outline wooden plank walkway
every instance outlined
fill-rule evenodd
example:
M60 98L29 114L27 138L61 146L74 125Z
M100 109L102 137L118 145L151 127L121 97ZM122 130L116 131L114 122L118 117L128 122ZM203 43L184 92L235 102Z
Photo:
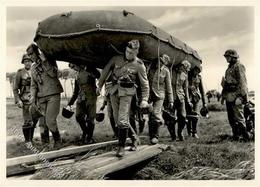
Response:
M120 158L115 157L116 152L112 151L102 154L88 158L88 159L75 162L60 166L59 165L55 167L56 171L55 170L50 169L46 171L40 170L30 177L27 176L26 178L33 179L37 178L38 179L46 180L50 179L60 179L64 180L69 179L69 180L78 179L93 180L104 179L105 176L111 173L122 170L135 165L139 163L154 157L159 154L169 146L158 143L157 145L144 145L138 146L137 151L128 151L129 147L126 147L126 153L124 157ZM80 176L77 178L70 178L70 175L74 173L79 173ZM65 172L61 172L61 175L57 178L54 177L57 173L54 172L59 171L67 171ZM10 177L7 179L20 179L16 176L14 177ZM69 173L66 172L69 170ZM24 178L23 176L20 177Z

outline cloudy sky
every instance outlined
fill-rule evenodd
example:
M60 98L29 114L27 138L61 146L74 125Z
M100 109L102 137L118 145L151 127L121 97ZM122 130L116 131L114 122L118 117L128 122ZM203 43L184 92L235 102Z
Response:
M240 60L247 67L247 78L250 91L255 88L254 71L255 66L254 61L254 8L245 6L227 7L223 6L213 7L194 7L188 6L182 7L180 6L176 7L172 6L162 7L137 6L119 7L70 7L37 7L7 7L6 37L7 61L7 72L13 72L22 66L20 63L21 57L28 45L32 42L38 22L54 14L68 11L89 10L121 10L125 9L132 12L136 15L145 19L186 43L194 49L197 50L203 61L203 76L206 89L221 89L220 84L221 78L224 74L227 64L223 56L226 49L232 48L237 50L240 56ZM59 69L67 68L67 63L59 63Z

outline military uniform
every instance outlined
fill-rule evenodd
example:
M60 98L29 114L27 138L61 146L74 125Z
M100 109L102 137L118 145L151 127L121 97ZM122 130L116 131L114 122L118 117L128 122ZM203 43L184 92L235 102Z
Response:
M119 147L124 147L126 137L126 132L129 127L129 112L131 104L132 97L136 94L136 86L137 79L139 83L141 88L141 93L142 101L148 101L149 93L149 85L146 72L146 69L142 61L136 57L133 61L127 61L123 55L114 56L103 70L99 82L99 88L102 87L106 79L109 75L111 73L112 82L112 86L109 92L111 100L114 118L116 123L119 130L118 132L119 140ZM132 141L134 140L134 137L131 137Z
M95 126L94 120L96 116L96 102L97 98L96 93L96 86L95 79L98 78L93 75L82 68L81 68L77 74L77 77L76 77L74 89L72 97L69 102L68 105L73 105L77 98L76 109L76 120L79 124L83 132L82 139L84 143L85 142L85 138L87 134L87 143L91 143L89 142L94 140L92 139Z
M171 81L170 73L168 68L164 65L162 65L159 70L158 67L154 67L150 68L148 75L148 77L150 85L150 102L153 102L153 111L150 115L149 120L149 135L151 140L154 138L158 139L159 135L159 126L163 124L164 122L163 118L162 117L162 109L165 97L166 95L169 103L173 103L173 95Z
M23 108L22 106L23 112L24 123L22 127L24 136L25 137L25 141L32 141L33 136L35 127L37 123L38 119L33 119L29 111L30 104L31 104L29 100L30 100L31 93L30 95L31 76L30 73L31 71L24 68L20 69L19 69L16 74L15 79L13 90L15 101L16 105L18 102L22 102L23 104Z
M246 131L246 128L244 114L244 104L248 101L247 94L248 96L247 82L245 72L245 66L238 62L234 63L230 63L225 73L225 80L222 84L223 87L222 96L226 101L226 105L227 109L228 119L232 129L234 139L238 139L238 138L241 132L244 137L246 139L248 139L248 135ZM242 103L236 102L236 101L241 99Z
M182 140L183 140L183 138L182 131L185 126L186 122L186 113L185 102L189 103L190 101L188 91L188 77L187 73L183 72L172 71L172 87L173 91L174 105L177 111L178 131L177 131L179 139ZM177 139L176 138L175 129L175 121L168 123L168 129L173 140Z
M189 78L189 93L191 101L192 105L193 103L192 111L196 113L198 115L200 111L199 110L199 102L201 98L202 100L202 102L205 107L206 100L205 102L205 94L202 82L202 78L201 75L197 74L199 75L191 75ZM198 138L197 133L197 129L198 117L194 118L188 120L187 128L188 132L188 134Z
M52 132L54 140L56 143L61 141L60 136L58 129L57 122L57 117L59 113L60 107L60 99L61 99L60 95L63 91L62 86L58 78L58 69L55 61L50 62L50 61L44 58L44 56L40 56L37 62L34 63L31 69L32 73L31 90L32 97L36 99L36 102L44 116L44 118L41 118L39 126L40 126L42 135L48 137L48 129ZM44 140L47 141L49 140Z

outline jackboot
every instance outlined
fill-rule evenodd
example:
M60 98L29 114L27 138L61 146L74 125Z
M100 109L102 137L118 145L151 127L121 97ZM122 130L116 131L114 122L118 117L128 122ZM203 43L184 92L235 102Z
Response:
M35 127L31 127L30 130L30 140L32 143L34 134Z
M49 131L50 130L46 129L44 131L40 133L41 139L41 141L42 145L49 144L50 140L49 135Z
M242 125L244 124L238 123L239 128L241 133L243 137L244 142L245 141L249 141L250 140L250 136L246 128L246 126Z
M25 126L23 126L22 129L25 141L26 142L30 142L31 140L30 141L31 131L31 127Z
M175 124L175 122L171 123L172 122L168 122L167 125L168 130L172 139L172 141L175 141L176 139Z
M179 140L180 141L184 141L184 137L182 133L183 130L186 124L186 119L179 119L178 122L178 128L177 132Z
M89 144L94 143L93 134L95 126L94 122L90 120L87 120L87 138L86 143Z
M116 153L116 157L123 157L125 154L125 146L127 134L128 129L124 128L125 129L118 129L118 149Z
M80 141L81 144L85 144L86 143L87 129L86 121L81 119L82 118L77 117L79 118L76 118L76 119L79 124L82 131L82 135Z
M191 131L192 125L192 120L188 120L187 127L187 132L188 136L191 136L192 134L192 129Z
M57 130L56 132L52 132L53 140L54 138L54 143L53 148L56 149L60 149L62 147L62 143L59 131Z

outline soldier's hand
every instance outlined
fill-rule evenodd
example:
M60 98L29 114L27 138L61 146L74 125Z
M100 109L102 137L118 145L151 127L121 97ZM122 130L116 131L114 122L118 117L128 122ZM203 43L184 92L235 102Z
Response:
M237 99L236 97L235 104L236 105L241 105L242 104L242 100L239 96Z
M20 108L24 107L23 106L23 104L21 100L20 99L17 103L17 106Z
M193 108L193 104L190 102L188 102L188 104L191 110Z
M141 101L140 106L140 108L148 108L149 106L148 102L146 101Z

